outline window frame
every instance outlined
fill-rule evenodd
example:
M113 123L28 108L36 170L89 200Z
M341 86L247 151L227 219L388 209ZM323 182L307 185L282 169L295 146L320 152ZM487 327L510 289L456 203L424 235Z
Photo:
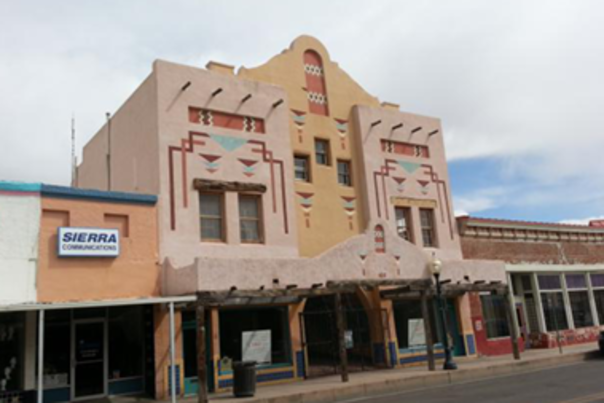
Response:
M353 187L352 161L347 159L338 159L336 162L336 171L338 184L342 186L349 187ZM341 174L340 171L340 165L341 163L346 164L348 167L348 174L347 172L348 179L348 183L344 183L340 180L340 176L346 174Z
M507 317L505 311L505 306L498 304L508 304L509 302L505 296L488 293L486 294L480 294L479 296L481 304L481 309L483 320L485 333L488 340L494 340L507 338L511 337L511 330L507 321ZM497 318L497 309L503 309L502 316ZM499 335L499 330L503 330L504 327L506 331ZM495 335L490 334L494 330L498 333ZM490 315L492 312L493 316Z
M435 210L432 208L420 208L419 210L421 237L422 235L422 246L426 248L438 248L439 246L438 237L438 233L436 229ZM426 211L430 213L430 219L431 227L425 227L422 218L422 212ZM431 244L426 246L426 239L424 231L431 231Z
M201 242L208 243L226 243L227 239L226 217L225 216L226 211L225 200L225 192L200 191L198 201L199 199L199 234ZM219 216L220 224L221 238L204 238L202 232L202 221L204 218L204 216L201 211L202 200L201 200L204 195L218 196L219 201L220 213L220 218ZM217 220L214 216L208 216L205 219Z
M314 149L315 163L318 165L330 167L332 165L331 160L331 155L330 140L323 138L314 138ZM316 144L323 144L325 147L324 152L321 153L321 156L325 158L325 162L319 162L319 152Z
M239 219L240 239L240 243L245 244L264 244L265 242L264 226L263 205L262 195L255 193L244 193L238 193L237 197L238 201ZM244 240L241 236L242 226L242 222L246 220L249 221L257 221L258 229L258 237L256 241ZM243 217L241 211L241 202L242 198L247 198L256 200L257 218Z
M572 315L570 318L566 303L566 292L563 281L566 281L562 277L565 273L548 273L547 272L537 274L537 285L541 302L544 324L545 328L545 332L553 332L557 330L562 331L572 329L571 325ZM548 288L542 286L541 278L545 278L546 277L558 277L559 285L556 287ZM550 294L555 298L561 297L561 305L559 305L559 301L550 302ZM564 319L564 324L560 323L557 316L561 313ZM552 326L548 326L549 322Z
M414 228L412 215L412 211L411 207L407 206L395 206L395 213L396 227L397 235L403 239L413 244L415 244L413 229ZM398 212L402 210L403 217L405 221L405 227L408 237L408 238L403 237L400 233Z
M312 178L310 162L310 158L308 154L294 154L294 179L297 181L305 183L312 183ZM298 173L296 162L297 159L301 159L305 160L306 164L306 169L305 171L306 175L306 179L298 178L297 172Z

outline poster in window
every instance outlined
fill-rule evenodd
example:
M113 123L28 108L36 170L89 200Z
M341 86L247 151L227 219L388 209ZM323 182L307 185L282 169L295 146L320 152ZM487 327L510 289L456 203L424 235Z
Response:
M345 337L345 345L346 349L352 349L354 346L353 330L346 330L344 335Z
M425 331L424 326L424 319L409 319L408 324L408 342L409 346L422 346L426 345Z
M259 330L255 331L242 332L242 361L253 361L259 364L271 364L271 330Z

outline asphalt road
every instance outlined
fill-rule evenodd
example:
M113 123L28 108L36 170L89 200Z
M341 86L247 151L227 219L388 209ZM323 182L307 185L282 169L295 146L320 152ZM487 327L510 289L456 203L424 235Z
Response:
M593 360L587 362L534 372L460 384L437 387L425 390L379 396L367 398L352 399L347 402L396 403L446 403L451 402L478 403L583 403L604 402L604 360Z

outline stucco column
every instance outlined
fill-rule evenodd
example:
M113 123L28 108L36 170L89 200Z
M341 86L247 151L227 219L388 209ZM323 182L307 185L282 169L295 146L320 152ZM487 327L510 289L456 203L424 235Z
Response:
M588 294L589 300L594 326L600 326L600 323L597 311L597 308L594 295L592 282L591 279L591 275L588 271L588 273L586 273L586 282L588 289Z
M575 329L574 320L573 316L570 302L570 298L567 286L565 273L561 273L560 276L561 283L563 294L564 307L566 314L567 318L567 322L569 326L569 329Z
M466 351L466 355L471 356L476 355L477 351L476 338L474 334L470 304L470 296L467 292L459 298L459 314L461 331L464 341ZM471 336L470 338L467 336Z
M540 333L547 333L547 329L546 327L542 301L540 291L538 279L536 273L531 273L531 281L537 310L537 316L539 327Z
M301 327L300 314L303 310L306 302L301 302L297 304L288 305L289 324L291 345L291 353L294 365L296 369L296 377L303 378L306 370L307 362L301 336Z

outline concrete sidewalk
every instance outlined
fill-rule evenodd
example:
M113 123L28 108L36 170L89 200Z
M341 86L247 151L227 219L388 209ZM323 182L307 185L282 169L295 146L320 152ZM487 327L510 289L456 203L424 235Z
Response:
M354 398L371 396L464 382L532 371L575 363L600 356L595 345L591 344L582 346L566 347L561 356L557 349L533 350L523 353L521 361L515 361L511 356L499 357L488 357L471 359L465 358L455 358L460 368L455 371L444 371L440 369L433 372L428 371L426 366L400 369L380 370L351 374L349 383L342 383L339 375L299 382L295 382L272 386L259 386L254 398L234 398L231 393L211 395L209 401L219 403L287 403L334 402ZM179 401L190 403L196 402L195 398L180 399Z

